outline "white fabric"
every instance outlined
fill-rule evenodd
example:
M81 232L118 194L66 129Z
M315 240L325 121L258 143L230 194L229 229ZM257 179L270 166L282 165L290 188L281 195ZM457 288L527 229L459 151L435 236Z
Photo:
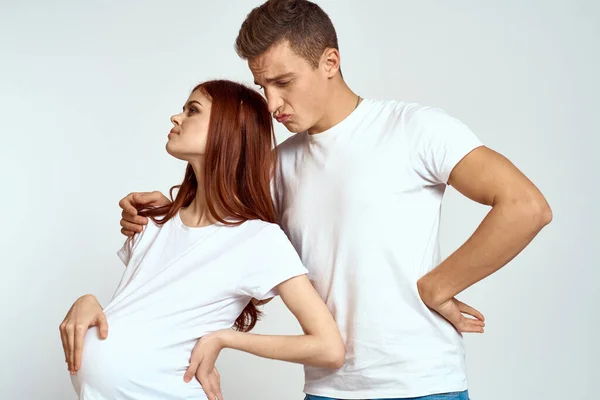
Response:
M293 136L279 146L280 170L275 195L283 227L309 271L309 277L335 317L346 344L347 354L344 367L336 371L306 366L305 393L344 399L412 397L444 392L461 391L467 388L462 338L452 326L425 306L420 299L416 286L418 279L440 263L438 239L441 203L450 173L458 162L481 143L465 125L440 110L411 103L365 100L345 120L323 133L312 135L301 133Z
M266 299L277 294L275 287L284 280L307 273L293 247L279 226L260 221L248 221L237 227L216 225L200 228L185 227L178 214L161 227L150 221L142 233L126 243L118 254L127 267L112 300L105 308L109 329L108 339L99 340L97 328L90 329L85 337L81 368L73 378L73 385L82 400L207 399L196 379L186 384L183 378L193 348L198 338L212 331L230 328L252 297Z

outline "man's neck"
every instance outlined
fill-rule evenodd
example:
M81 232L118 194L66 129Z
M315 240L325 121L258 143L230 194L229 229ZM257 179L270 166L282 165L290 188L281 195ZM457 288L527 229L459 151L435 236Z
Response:
M350 115L356 108L360 101L360 97L349 88L344 81L340 79L340 81L332 85L331 94L327 102L327 107L325 113L319 122L307 130L309 134L317 134L325 131L340 123Z

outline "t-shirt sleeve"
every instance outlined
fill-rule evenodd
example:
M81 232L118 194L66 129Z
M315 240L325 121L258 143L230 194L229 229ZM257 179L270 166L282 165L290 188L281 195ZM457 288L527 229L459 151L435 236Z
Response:
M258 300L262 300L277 296L276 286L285 281L294 277L300 276L308 273L296 251L282 229L275 223L264 228L255 240L261 241L256 246L256 256L246 265L240 286L241 292Z
M415 111L408 120L407 127L415 156L414 165L416 172L431 184L446 184L454 167L468 154L476 148L482 146L482 142L477 137L465 124L441 110L436 108L425 107Z
M126 267L127 267L139 242L141 241L142 237L146 230L146 225L141 233L137 233L132 237L128 237L122 247L117 251L117 255L121 260Z
M125 240L125 242L121 248L117 251L117 255L123 263L126 267L127 266L131 258L131 257L133 250L133 239L134 238L130 237Z

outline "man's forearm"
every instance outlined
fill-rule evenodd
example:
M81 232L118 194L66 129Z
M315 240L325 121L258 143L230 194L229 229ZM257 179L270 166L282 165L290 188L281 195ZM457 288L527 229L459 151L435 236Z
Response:
M467 288L497 271L522 251L552 218L550 209L543 198L537 201L521 204L515 200L496 204L488 214L474 233L464 244L438 266L420 279L418 283L419 292L425 304L432 308L446 302Z

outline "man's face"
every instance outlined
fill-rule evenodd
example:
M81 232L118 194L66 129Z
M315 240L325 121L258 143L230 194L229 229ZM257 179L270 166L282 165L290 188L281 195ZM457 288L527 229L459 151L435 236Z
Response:
M306 131L313 127L322 119L327 101L328 77L322 61L316 69L305 59L294 52L287 41L274 45L264 53L248 61L248 65L252 72L256 84L261 86L268 101L269 110L277 121L284 124L289 131L295 133Z

